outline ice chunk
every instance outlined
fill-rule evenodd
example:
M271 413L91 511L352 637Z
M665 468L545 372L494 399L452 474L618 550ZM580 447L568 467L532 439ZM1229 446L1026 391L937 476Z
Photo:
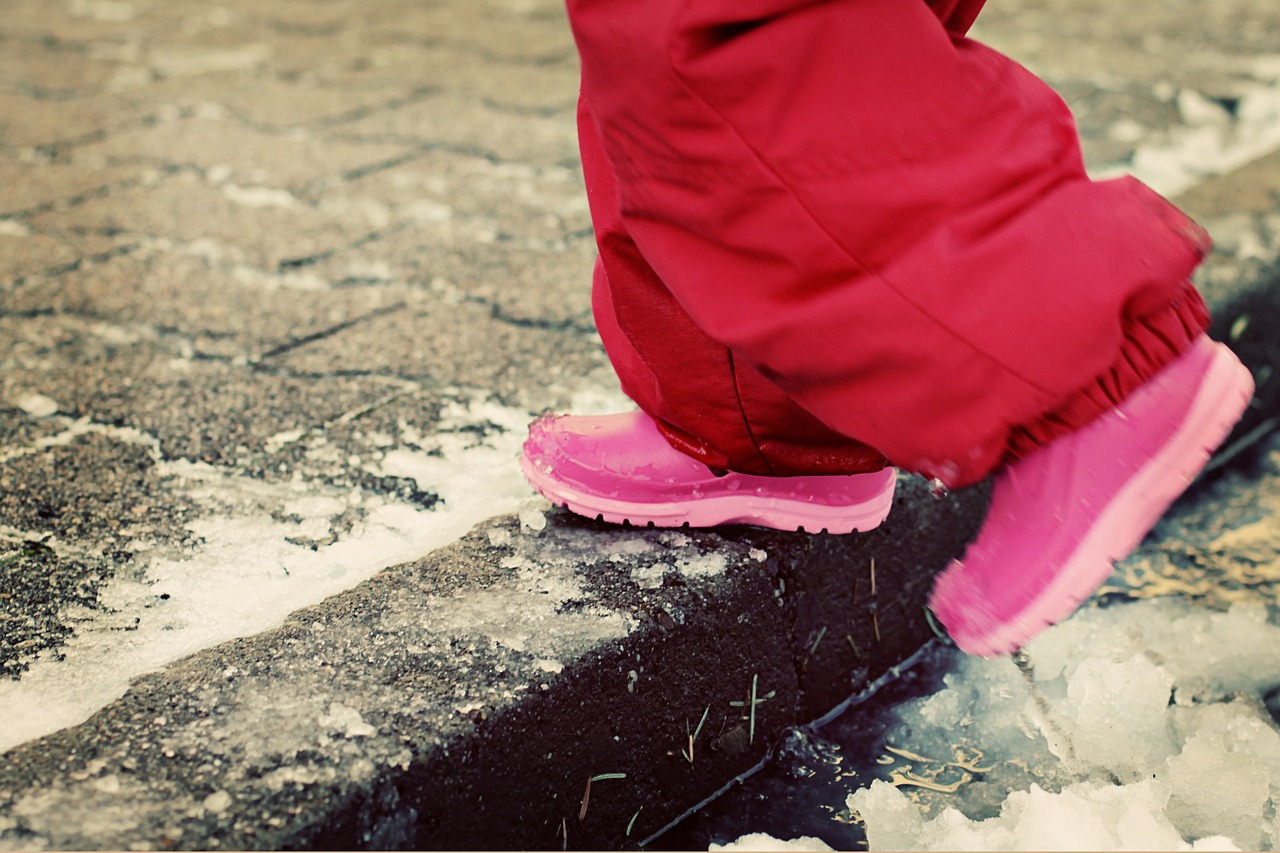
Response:
M861 816L865 822L869 850L926 850L924 840L926 821L922 813L900 790L878 779L867 788L857 791L848 797L847 804L850 811Z
M606 552L608 559L615 561L652 552L655 548L652 542L638 537L631 537L617 540L609 544Z
M1270 800L1280 784L1280 736L1268 722L1228 705L1219 705L1182 711L1179 717L1183 726L1188 727L1188 716L1199 726L1179 754L1168 760L1166 775L1174 789L1168 811L1173 822L1186 833L1213 833L1227 836L1243 849L1261 849L1268 833L1264 820Z
M203 801L202 805L206 810L215 814L219 814L226 811L230 806L232 802L232 797L226 790L219 790L207 796Z
M712 851L832 851L831 847L819 839L806 836L787 841L778 839L764 833L753 833L741 837L735 841L722 845L712 843L708 849Z
M914 790L910 799L883 780L853 795L849 804L865 818L872 848L945 849L1276 849L1280 836L1280 734L1262 698L1280 682L1280 630L1260 607L1237 605L1225 614L1172 598L1083 611L1029 644L1032 694L1009 659L979 660L958 654L941 691L899 707L900 725L887 733L887 744L955 769L963 751L981 752L983 769L953 794Z
M1195 607L1182 600L1167 598L1139 602L1119 607L1083 609L1070 619L1042 635L1028 646L1042 680L1050 680L1064 673L1071 664L1087 658L1099 658L1119 662L1146 652L1175 679L1180 691L1223 694L1240 691L1253 692L1280 681L1280 627L1267 622L1266 607L1254 604L1236 604L1226 613Z
M702 578L721 575L726 571L726 557L722 554L712 553L693 556L682 556L678 559L676 567L681 574L688 578Z
M642 589L656 589L662 586L666 572L675 570L671 564L663 562L657 562L650 565L634 567L631 571L631 579Z
M952 807L928 821L903 792L880 780L848 797L848 806L865 820L870 850L1192 850L1163 811L1170 794L1167 785L1150 779L1120 787L1098 782L1078 783L1055 795L1033 784L1029 790L1010 793L998 817L975 822ZM1211 838L1193 849L1236 849L1221 838Z
M16 402L17 407L33 417L47 417L56 413L59 409L59 403L44 395L36 393L31 393L21 396Z
M1087 658L1076 665L1070 675L1066 697L1053 712L1070 720L1069 747L1074 749L1074 758L1088 765L1109 770L1123 781L1133 781L1153 765L1167 758L1174 750L1167 728L1166 714L1174 682L1172 675L1143 656L1139 655L1118 663L1096 658ZM1051 749L1061 758L1068 758L1062 752L1064 745L1050 738Z
M320 726L331 731L336 731L348 738L366 737L376 734L377 728L364 721L358 710L338 702L332 702L327 713L318 718Z
M520 506L518 514L522 528L526 528L535 532L544 530L548 524L542 508L534 502L526 502Z

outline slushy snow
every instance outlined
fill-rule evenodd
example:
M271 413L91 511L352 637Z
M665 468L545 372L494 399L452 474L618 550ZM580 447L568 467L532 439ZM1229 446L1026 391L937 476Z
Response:
M1007 657L987 661L957 653L942 690L898 706L881 761L893 782L878 779L848 796L849 811L864 821L870 850L1280 850L1280 731L1263 700L1280 686L1280 628L1269 623L1264 605L1239 604L1221 613L1173 597L1084 610L1028 645L1025 672ZM758 837L746 837L723 849L815 849L813 839L797 839L795 847L765 848Z
M1266 605L1236 605L1226 613L1176 598L1160 598L1109 607L1089 607L1030 643L1021 668L1010 657L982 660L954 651L942 690L899 705L883 745L880 778L848 795L849 816L864 823L870 850L1274 850L1280 847L1280 732L1264 700L1280 686L1280 628L1268 621ZM785 841L754 833L712 850L831 850L814 837Z

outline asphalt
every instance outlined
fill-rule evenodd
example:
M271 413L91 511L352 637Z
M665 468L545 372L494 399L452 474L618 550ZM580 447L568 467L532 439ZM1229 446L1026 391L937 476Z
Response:
M971 537L986 505L983 488L937 497L919 479L903 478L891 519L873 534L837 537L730 528L712 532L617 529L575 518L531 498L513 465L524 423L543 410L608 409L621 401L591 324L588 284L594 249L575 151L576 58L561 7L550 0L163 4L126 0L12 1L0 26L0 613L0 849L218 849L308 847L599 848L638 845L762 760L786 727L818 718L905 660L933 635L922 606L931 578ZM1198 280L1215 311L1215 336L1231 342L1254 371L1260 394L1206 486L1180 506L1120 575L1205 599L1228 564L1252 567L1240 584L1269 594L1270 536L1226 536L1231 530L1265 531L1274 510L1271 430L1276 426L1280 265L1280 9L1239 0L1205 9L1189 0L1132 8L1075 0L1002 0L985 13L975 33L1053 82L1076 111L1091 169L1134 172L1176 198L1219 242ZM1199 586L1162 566L1204 568Z

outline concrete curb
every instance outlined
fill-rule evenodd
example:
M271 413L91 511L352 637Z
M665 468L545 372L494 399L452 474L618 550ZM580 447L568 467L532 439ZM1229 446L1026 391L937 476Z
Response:
M356 589L296 614L285 627L198 654L134 683L127 695L80 726L13 750L0 774L0 847L215 849L320 847L541 848L572 848L615 848L651 835L759 761L784 728L816 718L910 654L932 635L922 608L932 574L962 546L982 516L982 490L935 499L914 479L905 481L890 521L871 534L836 537L787 534L741 528L712 532L611 529L554 511L540 532L513 518L496 519L422 561L389 569ZM690 762L682 753L705 712Z

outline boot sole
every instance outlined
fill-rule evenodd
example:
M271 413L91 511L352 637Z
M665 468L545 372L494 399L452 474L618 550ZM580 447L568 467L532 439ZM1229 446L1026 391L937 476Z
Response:
M553 503L579 515L611 523L639 526L704 528L730 524L745 524L773 529L840 534L871 531L883 522L891 508L896 485L896 471L890 467L883 470L884 484L872 497L856 504L831 506L810 503L783 496L724 492L676 502L630 502L580 491L539 471L525 456L521 458L522 471L534 489Z

